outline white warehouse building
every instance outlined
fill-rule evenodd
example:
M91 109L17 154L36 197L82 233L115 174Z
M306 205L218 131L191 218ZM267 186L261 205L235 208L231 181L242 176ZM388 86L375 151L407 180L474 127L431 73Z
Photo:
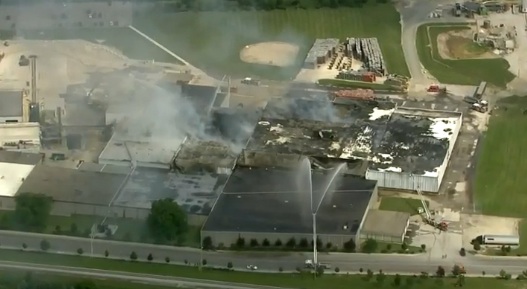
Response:
M383 136L379 146L375 150L370 164L366 172L366 179L377 180L380 187L408 190L420 190L426 192L438 192L462 125L462 114L458 112L426 110L422 109L398 108L392 114L387 124L386 132Z

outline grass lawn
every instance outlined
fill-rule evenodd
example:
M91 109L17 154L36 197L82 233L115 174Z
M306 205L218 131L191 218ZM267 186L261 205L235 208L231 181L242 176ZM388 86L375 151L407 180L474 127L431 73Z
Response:
M422 25L417 29L416 41L417 49L421 63L428 71L431 74L441 82L449 84L472 85L477 85L482 81L486 81L490 84L500 87L505 87L507 83L514 79L514 75L508 71L509 65L505 60L500 58L494 59L472 59L456 60L444 59L440 57L437 46L437 38L439 34L450 31L468 29L468 26L457 24L451 24L444 23L440 24L430 24Z
M406 212L412 215L418 214L418 208L423 206L419 199L404 198L398 197L381 197L381 202L379 208L381 210L391 211ZM427 204L428 206L428 201Z
M105 279L92 277L88 278L76 277L60 275L54 275L50 273L33 273L31 275L32 280L45 283L43 282L66 284L72 284L86 280L88 280L95 283L97 289L165 289L170 288L163 286L154 286L150 284L117 280ZM26 276L26 272L15 270L12 271L8 270L0 270L0 289L2 285L19 284ZM177 287L181 289L185 289L186 288Z
M134 26L194 65L214 75L229 74L236 77L252 75L269 79L289 79L296 75L315 38L377 37L389 72L408 76L409 72L403 54L400 42L401 37L400 16L392 4L372 4L359 8L319 9L294 9L267 11L186 12L153 16L149 14L134 19ZM299 45L300 50L294 66L289 68L278 68L266 65L246 64L239 59L240 50L247 45L267 41L285 41Z
M103 40L102 44L116 48L129 58L143 60L154 60L160 62L164 62L179 63L179 61L132 30L128 28L110 28L67 28L39 31L33 30L17 31L16 37L24 37L25 39L46 40L56 40L81 39L96 43L98 43ZM3 30L0 34L0 39L10 39L15 35L11 32Z
M524 191L527 186L527 134L521 133L527 130L527 117L523 112L527 107L527 98L514 97L501 100L497 106L508 108L495 110L491 116L488 129L479 145L482 146L476 168L474 191L474 197L477 209L484 214L512 217L527 218L527 196Z
M57 255L44 253L0 250L0 260L26 262L38 264L57 265L76 267L95 268L105 270L116 270L130 272L204 279L232 282L295 288L323 289L328 288L337 289L360 288L381 288L375 279L368 281L361 276L353 275L339 275L327 274L314 280L311 274L289 274L271 273L267 274L206 269L200 272L197 267L171 265L152 263L144 263L112 260L74 256ZM513 280L509 281L500 280L493 278L466 278L465 289L485 289L506 288L524 288L525 282ZM436 288L454 288L454 279L447 278L443 279L423 279L404 275L402 282L402 288L410 288L414 285L421 289ZM387 276L382 287L390 288L394 276ZM112 289L116 289L121 287L109 287Z

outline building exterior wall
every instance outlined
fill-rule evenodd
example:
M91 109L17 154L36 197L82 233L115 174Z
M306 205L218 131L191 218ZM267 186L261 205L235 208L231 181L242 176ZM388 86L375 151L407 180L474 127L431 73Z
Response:
M0 123L22 123L23 121L23 117L21 116L15 116L13 117L0 117Z
M408 219L404 230L401 234L400 236L392 236L373 232L369 232L362 230L360 234L360 242L357 243L359 243L368 239L373 239L382 242L384 242L402 244L405 240L405 236L408 229L410 223L410 219Z
M415 191L419 189L426 192L438 192L439 188L439 182L438 177L431 177L420 175L414 175L406 173L386 172L381 172L376 170L372 170L368 169L366 173L366 179L378 181L378 186L382 187L406 190L411 190Z
M453 136L449 144L449 148L448 149L447 154L442 164L438 169L438 191L440 185L442 181L449 162L451 155L453 151L462 126L463 117L460 115L455 128L453 132Z
M200 238L211 237L214 246L222 246L229 247L234 244L236 244L237 239L240 237L245 239L246 246L247 244L248 246L251 239L256 239L260 245L266 238L272 245L279 239L284 246L288 240L292 238L295 238L297 245L300 240L304 238L308 240L311 245L313 234L278 233L265 232L261 233L257 232L233 232L207 231L203 230ZM328 243L330 243L338 248L342 248L344 243L348 242L352 238L356 241L355 235L341 235L321 234L316 236L322 242L322 246L325 248Z
M54 201L52 206L51 215L60 216L70 216L75 214L82 215L88 215L104 217L127 218L132 219L145 220L148 216L150 212L150 209L144 208L138 208L115 206L110 207L102 205L97 205L76 203L68 202ZM0 197L0 210L15 210L15 199L12 197ZM201 226L207 218L203 215L189 214L187 216L189 225L194 226Z

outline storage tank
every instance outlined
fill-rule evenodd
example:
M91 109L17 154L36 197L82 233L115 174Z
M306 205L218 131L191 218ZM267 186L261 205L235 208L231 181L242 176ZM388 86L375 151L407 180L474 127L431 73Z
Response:
M483 244L488 245L503 245L514 246L518 246L520 242L519 236L509 235L483 235Z

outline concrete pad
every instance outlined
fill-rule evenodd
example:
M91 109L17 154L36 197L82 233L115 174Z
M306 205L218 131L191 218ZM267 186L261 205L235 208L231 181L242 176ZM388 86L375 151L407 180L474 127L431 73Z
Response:
M466 248L472 248L470 241L480 235L490 234L495 235L518 235L518 227L520 219L516 218L498 217L494 216L461 214L461 220L463 231L463 243Z

